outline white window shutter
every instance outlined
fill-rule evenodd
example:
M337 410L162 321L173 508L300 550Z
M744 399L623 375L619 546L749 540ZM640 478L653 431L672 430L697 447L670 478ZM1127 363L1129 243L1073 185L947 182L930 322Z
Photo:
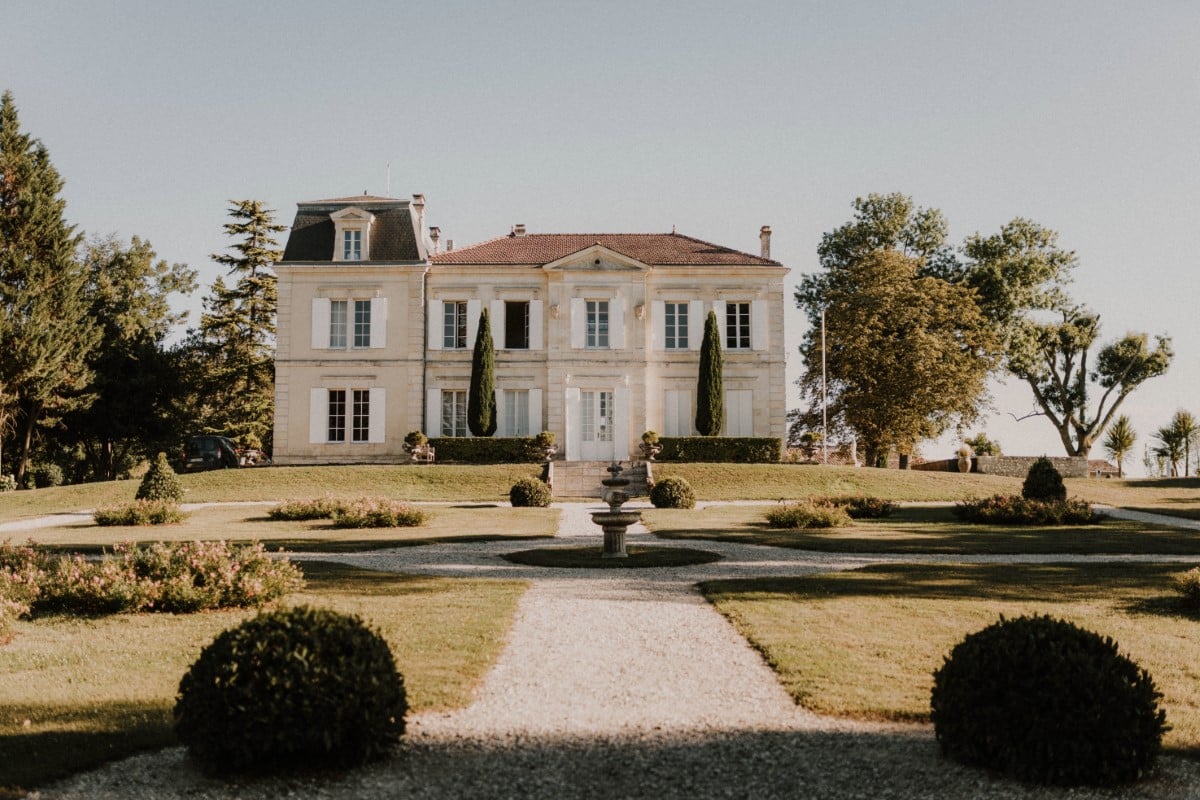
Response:
M466 349L473 349L477 337L479 320L482 307L481 300L467 300L467 332Z
M678 412L679 424L676 435L681 436L690 436L693 434L694 422L694 415L692 409L692 394L690 390L680 390L678 393Z
M753 300L751 304L751 344L753 350L767 350L767 308L765 300Z
M368 443L384 443L386 436L385 426L386 412L386 389L381 387L369 388L369 420Z
M529 389L529 425L530 435L534 436L542 431L542 405L543 389Z
M673 390L666 390L664 400L664 414L663 435L668 436L676 436L680 426L678 417L679 411L679 405L677 396L680 392Z
M584 298L572 298L570 302L570 339L572 348L580 349L585 347L586 335L586 307Z
M507 395L506 391L499 388L494 389L495 399L495 418L497 431L500 437L509 437L513 436L513 432L509 427L505 414Z
M706 321L704 313L704 302L699 300L694 300L689 302L688 339L688 350L699 350L702 342Z
M427 389L426 396L425 431L426 437L441 437L441 390L435 388Z
M494 349L504 349L506 345L505 340L505 304L503 300L495 299L490 301L490 325Z
M311 388L310 393L310 418L309 443L315 444L328 442L328 390L324 388Z
M630 437L630 422L631 394L628 387L620 386L614 389L614 407L613 430L614 455L617 460L623 460L629 457Z
M651 302L652 330L652 335L651 350L664 350L666 345L665 306L665 301L660 300L656 300Z
M726 305L725 301L719 300L714 300L712 304L712 310L716 315L720 344L723 350L727 348L726 329Z
M580 422L581 389L575 387L565 388L564 397L564 436L566 448L564 458L568 460L579 460L582 440Z
M386 297L371 298L371 318L370 347L375 349L387 347L387 339L386 335L388 318L388 301Z
M311 345L312 349L329 349L331 315L329 298L318 298L312 299L312 318Z
M741 421L741 436L754 436L753 411L753 391L747 390L742 392L742 399L740 411Z
M529 307L529 346L531 350L540 350L544 348L543 325L543 300L531 300Z
M428 349L433 350L442 350L443 342L443 301L430 299L427 304Z
M614 297L609 303L609 339L610 349L625 349L625 324L624 320L625 300L621 297Z

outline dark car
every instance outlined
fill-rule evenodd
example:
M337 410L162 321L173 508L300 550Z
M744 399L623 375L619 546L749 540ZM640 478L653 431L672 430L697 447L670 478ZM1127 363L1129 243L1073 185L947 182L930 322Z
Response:
M185 446L183 463L184 471L192 472L216 469L235 468L239 467L239 456L234 442L226 437L214 435L190 436Z

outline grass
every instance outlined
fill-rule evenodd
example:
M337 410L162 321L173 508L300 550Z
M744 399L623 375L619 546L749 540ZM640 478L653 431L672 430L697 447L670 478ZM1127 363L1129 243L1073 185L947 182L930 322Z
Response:
M540 477L540 467L533 465L407 465L359 465L308 467L269 467L234 470L219 470L179 476L187 503L229 501L269 501L316 498L328 495L341 499L352 499L366 495L413 501L507 502L509 489L520 477ZM133 501L139 481L129 480L66 486L0 494L0 520L72 511Z
M431 517L425 525L413 528L359 529L338 529L328 520L300 521L273 521L267 518L268 506L220 506L197 509L181 524L147 527L100 527L89 521L24 531L19 534L22 542L28 538L40 544L64 551L94 553L121 541L257 540L271 549L314 552L354 552L389 547L422 545L436 543L552 537L556 532L559 513L556 509L519 508L469 505L425 507Z
M688 548L644 546L634 545L627 548L628 557L624 558L603 558L601 547L565 547L543 548L515 552L502 555L506 560L525 565L554 568L620 569L686 566L714 562L721 559L720 555L712 552Z
M17 623L17 639L0 649L0 788L30 787L143 750L175 744L170 718L179 680L206 643L253 612L238 611L186 615L138 614L86 619L55 617ZM459 708L469 704L473 690L498 655L526 584L520 581L418 577L372 572L334 564L307 562L302 564L310 584L305 591L289 597L287 602L315 604L359 615L382 631L395 653L413 711Z
M1115 639L1124 653L1150 672L1163 695L1170 730L1163 743L1171 750L1200 755L1200 638L1195 634L1200 620L1179 614L1168 576L1183 569L1178 565L1122 563L1118 564L972 565L880 565L854 571L797 578L712 581L701 586L707 598L759 649L797 703L822 714L877 720L928 721L932 674L952 647L966 635L999 619L1033 613L1051 614Z
M969 524L956 519L949 507L910 507L900 509L889 518L857 521L850 527L815 530L785 530L768 528L764 514L772 505L711 507L700 510L644 510L642 520L653 533L667 539L716 540L829 552L866 553L991 554L1039 554L1062 553L1097 554L1200 554L1200 539L1195 532L1112 518L1098 525L1047 527L1008 526Z

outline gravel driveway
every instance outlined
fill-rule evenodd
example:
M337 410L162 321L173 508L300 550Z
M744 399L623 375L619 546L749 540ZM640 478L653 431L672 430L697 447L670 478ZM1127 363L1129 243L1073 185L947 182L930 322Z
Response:
M937 561L1096 560L1103 557L982 557L844 556L712 542L700 546L723 553L724 561L696 567L631 571L551 570L513 565L497 557L502 552L536 546L524 541L405 548L386 552L312 556L378 569L412 573L530 578L534 583L521 601L508 644L469 708L453 712L415 715L396 757L346 775L315 775L226 783L204 778L179 747L127 759L43 790L41 798L697 798L1155 798L1170 800L1200 797L1200 762L1164 756L1152 778L1120 791L1034 789L941 759L929 726L867 724L820 717L795 706L758 654L699 596L694 583L707 578L802 574L884 561ZM596 505L564 504L559 536L564 539L599 538L587 514ZM630 542L652 538L639 526L631 530Z

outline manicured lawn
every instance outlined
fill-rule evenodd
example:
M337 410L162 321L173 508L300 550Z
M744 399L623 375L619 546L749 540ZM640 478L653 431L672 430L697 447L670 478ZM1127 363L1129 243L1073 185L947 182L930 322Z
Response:
M180 678L202 649L216 634L255 612L243 611L180 615L138 614L87 619L56 617L18 623L16 640L0 648L0 787L29 787L145 749L174 744L170 717ZM500 652L526 582L404 576L366 571L334 564L303 562L309 584L304 592L286 598L290 604L308 603L357 614L381 630L390 643L406 683L410 706L415 711L465 707L473 690Z
M541 467L530 464L477 466L463 465L410 465L406 464L309 467L273 467L233 470L220 470L179 476L185 491L185 502L244 501L265 501L318 498L328 495L337 498L354 498L366 495L416 501L507 502L509 489L521 477L540 477ZM140 482L131 480L60 487L0 494L0 520L85 509L132 501Z
M767 528L763 515L769 505L757 506L729 506L687 510L658 509L643 511L643 522L660 538L716 540L830 552L867 553L1003 554L1085 553L1195 554L1200 555L1200 538L1196 532L1112 519L1097 525L1046 528L978 525L960 522L949 508L904 507L887 519L861 520L851 527L816 530L786 530Z
M430 518L425 525L411 528L335 529L328 520L295 522L270 520L266 515L272 504L208 507L193 511L183 523L163 526L101 527L87 520L54 527L34 529L13 534L11 538L21 543L28 539L58 549L92 553L121 541L258 540L272 550L282 548L292 551L325 552L352 552L390 547L509 538L517 539L551 537L555 534L559 513L557 509L497 507L489 505L425 506Z
M703 591L764 656L798 704L823 714L869 719L927 721L933 672L963 636L1005 617L1034 613L1051 614L1115 639L1123 651L1151 673L1163 695L1168 722L1173 728L1165 738L1166 747L1200 755L1200 621L1175 613L1167 576L1182 569L1177 565L1123 563L1099 565L1065 564L1029 565L886 565L847 572L786 579L726 580L704 583Z

